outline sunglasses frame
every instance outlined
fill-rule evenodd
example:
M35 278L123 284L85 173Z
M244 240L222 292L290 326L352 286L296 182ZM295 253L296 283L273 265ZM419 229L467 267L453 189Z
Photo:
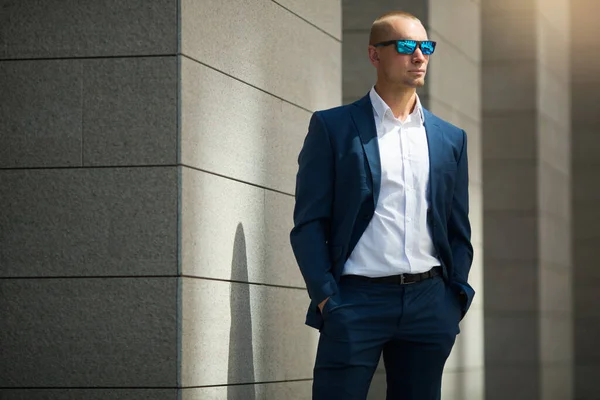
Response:
M398 40L392 40L378 43L373 46L378 47L386 46L394 44L396 45L396 50L399 54L410 55L414 54L414 53L418 47L423 53L422 43L426 42L427 43L433 43L433 51L428 54L422 53L425 55L429 55L434 54L437 42L430 40L421 41L406 39L400 39ZM404 53L399 51L398 44L400 42L415 42L416 44L415 48L412 53Z

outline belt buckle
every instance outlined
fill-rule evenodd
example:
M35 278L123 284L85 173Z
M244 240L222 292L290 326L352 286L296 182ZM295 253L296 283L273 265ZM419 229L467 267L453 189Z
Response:
M405 278L406 274L401 274L400 277L400 284L403 285L412 284L417 283L414 281L410 282L406 282Z

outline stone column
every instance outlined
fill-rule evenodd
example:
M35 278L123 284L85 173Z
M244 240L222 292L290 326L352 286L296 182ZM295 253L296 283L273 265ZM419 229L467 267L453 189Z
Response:
M388 11L401 10L409 12L421 19L428 31L431 38L438 42L436 53L432 56L426 86L418 91L423 104L438 116L462 128L467 132L470 179L470 216L475 257L470 276L470 282L478 293L467 317L461 323L461 332L446 367L443 380L443 399L482 399L484 391L483 340L483 278L482 274L483 244L481 155L480 34L480 2L468 0L393 1L381 0L368 2L353 0L344 0L343 5L343 102L351 102L365 95L374 83L376 78L375 70L369 62L367 54L369 32L372 22L380 15ZM372 383L370 398L377 399L385 395L385 375L381 364Z
M177 291L178 229L177 136L177 2L160 0L125 2L68 2L2 1L0 5L0 194L0 343L0 397L4 399L176 399L178 366Z
M600 311L597 306L600 301L600 272L598 268L598 254L600 214L598 207L600 203L600 116L598 109L600 97L600 58L597 53L600 49L599 37L600 27L596 17L600 11L600 3L589 0L576 0L571 2L571 30L572 130L572 172L573 176L572 195L573 229L572 233L573 257L574 343L575 373L574 385L576 399L593 399L598 397L598 378L600 374L600 350L597 343L600 332Z
M482 1L483 53L483 152L485 265L486 399L572 399L571 223L570 206L570 102L568 1L564 0L545 2L532 1L489 1Z
M427 96L430 110L438 116L465 130L468 140L470 219L472 231L472 242L474 250L474 258L468 282L474 287L476 294L470 309L460 326L461 330L444 372L442 398L450 400L474 399L484 399L484 303L485 289L483 284L484 264L482 151L481 80L481 2L470 0L429 0L429 35L439 43L431 60Z
M0 398L12 399L304 399L309 397L318 332L303 325L308 297L289 245L297 157L313 111L341 104L341 4L337 0L299 2L291 0L228 1L156 0L134 3L69 3L0 0L0 232Z
M256 0L252 1L182 0L181 5L181 203L181 318L181 382L184 400L201 399L310 399L318 332L303 324L309 299L289 244L289 235L292 225L297 157L305 137L312 111L337 106L341 101L341 9L339 1Z

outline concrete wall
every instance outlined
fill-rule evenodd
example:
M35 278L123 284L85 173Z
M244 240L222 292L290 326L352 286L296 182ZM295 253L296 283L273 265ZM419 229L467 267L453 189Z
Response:
M181 380L184 399L226 398L231 399L279 398L302 399L309 397L318 333L304 324L308 296L289 244L289 232L292 226L293 198L298 154L305 136L312 111L339 105L341 100L341 7L339 1L219 1L201 1L183 0L181 4L181 195L182 351ZM234 22L224 24L225 15Z
M4 200L0 212L0 337L3 349L0 376L1 398L177 398L194 399L306 398L310 392L317 333L303 324L308 297L289 245L297 158L312 111L341 104L341 5L339 1L178 1L155 0L138 4L1 2L0 28L0 197Z
M490 0L482 2L483 52L483 150L485 265L486 399L572 399L572 353L571 268L570 164L569 25L567 1L538 2L533 0L500 2Z
M444 372L442 397L446 400L483 399L485 390L484 383L484 310L483 259L484 255L483 218L483 202L481 130L481 6L478 1L468 0L429 0L429 36L438 42L435 53L431 59L426 90L430 110L438 116L466 131L468 140L470 218L474 251L474 259L469 278L470 283L477 292L468 314L461 323L461 330Z
M598 110L600 87L600 57L597 53L600 47L597 39L600 33L600 26L594 16L600 12L600 3L588 0L573 0L571 4L572 62L571 76L572 84L572 171L573 175L572 190L573 234L572 238L573 254L573 300L575 308L574 317L575 399L580 400L590 400L599 398L598 378L600 374L600 350L597 343L600 332L600 312L597 305L600 300L600 273L597 268L600 215L598 208L600 201L600 191L598 183L600 179L600 114Z
M2 1L0 48L0 170L0 337L2 352L0 367L0 396L4 399L137 398L176 399L177 373L177 197L177 4L173 1L154 0L130 3Z
M483 293L482 276L483 244L481 154L480 35L480 2L468 0L393 1L381 0L367 3L355 0L344 0L343 8L343 102L351 102L365 95L376 81L375 70L369 62L367 54L368 40L371 24L380 15L391 10L402 10L410 12L420 18L428 30L430 37L438 42L436 53L432 56L426 86L418 91L423 104L440 117L462 128L467 132L470 179L470 215L473 233L472 238L475 251L475 258L470 277L470 281L477 291L476 298L468 315L461 324L461 333L446 366L443 381L443 399L483 399L484 385L483 329ZM385 373L381 364L372 383L370 398L383 398L385 391Z
M539 250L539 270L538 277L540 288L538 300L540 305L540 332L541 398L545 400L560 400L573 398L573 322L572 281L573 269L571 243L572 232L571 199L571 123L570 32L570 0L538 1L538 12L536 18L538 42L537 49L537 97L538 115L537 119L538 165L538 228L540 233Z

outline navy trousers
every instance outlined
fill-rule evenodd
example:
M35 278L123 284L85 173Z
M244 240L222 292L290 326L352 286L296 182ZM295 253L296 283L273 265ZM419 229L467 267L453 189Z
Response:
M338 293L329 299L323 310L324 323L320 335L314 372L313 400L365 400L372 378L382 354L386 371L387 389L387 400L439 400L441 395L441 381L443 368L458 334L461 311L459 296L439 276L408 285L373 283L342 277Z

